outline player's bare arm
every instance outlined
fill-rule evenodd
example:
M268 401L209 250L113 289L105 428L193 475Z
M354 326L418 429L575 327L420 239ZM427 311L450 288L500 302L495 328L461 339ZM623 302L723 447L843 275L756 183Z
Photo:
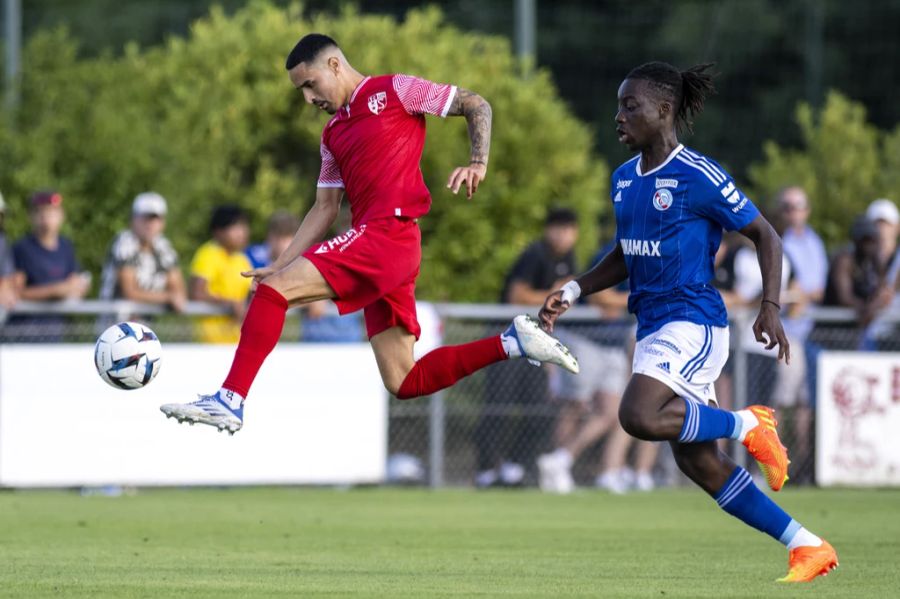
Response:
M241 273L246 277L252 277L256 282L260 282L265 277L275 273L291 263L313 244L322 240L337 217L344 192L343 188L319 187L316 193L316 200L304 218L291 243L279 257L271 265Z
M546 299L539 313L539 319L542 326L547 332L552 332L556 319L564 313L578 297L589 295L616 286L628 278L628 272L621 246L617 244L594 268L576 278L572 283L568 283L564 288L551 293Z
M764 344L768 350L778 345L778 359L784 358L786 363L790 363L790 348L780 318L780 294L782 274L782 241L768 221L760 214L748 225L739 231L755 244L759 263L763 279L763 294L759 314L753 326L753 330L757 341Z
M449 177L447 186L455 194L465 182L467 195L470 199L477 189L480 182L484 180L489 158L492 116L492 110L490 104L478 94L463 88L458 88L455 96L448 111L447 116L464 116L467 122L469 135L471 143L470 162L468 166L455 168Z

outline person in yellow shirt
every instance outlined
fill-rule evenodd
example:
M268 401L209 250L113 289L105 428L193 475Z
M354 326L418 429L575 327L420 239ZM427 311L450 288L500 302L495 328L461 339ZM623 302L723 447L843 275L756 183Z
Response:
M194 255L191 266L190 299L228 306L231 315L206 317L198 321L197 335L201 341L211 343L236 343L240 336L240 328L253 279L241 277L241 272L252 270L252 266L244 252L249 240L249 227L247 214L236 205L222 205L214 209L210 223L211 240L203 244Z

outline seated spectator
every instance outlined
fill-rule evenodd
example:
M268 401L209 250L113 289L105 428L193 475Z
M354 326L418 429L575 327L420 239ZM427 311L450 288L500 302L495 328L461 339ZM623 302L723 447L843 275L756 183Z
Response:
M183 310L187 301L187 295L176 252L168 240L163 235L166 224L167 205L164 197L152 192L140 193L133 201L130 229L118 233L109 247L101 278L100 299L121 299L154 304L166 304L179 313Z
M239 340L241 323L246 309L246 303L252 281L240 274L252 268L250 261L244 253L249 237L248 217L240 207L232 205L223 205L215 208L211 217L210 228L212 239L203 244L197 251L191 263L190 299L226 306L232 315L205 317L198 322L198 335L201 341L212 343L234 343Z
M14 277L15 269L13 259L12 251L7 241L4 228L4 222L6 210L6 206L2 194L0 194L0 313L4 313L11 308L15 304L16 298L14 287ZM0 315L0 324L6 316Z
M46 301L84 298L90 287L90 277L88 273L82 273L76 257L73 243L60 233L65 218L62 195L54 191L41 191L31 195L29 211L32 231L14 244L13 253L16 272L14 282L16 294L21 300L36 301ZM58 340L65 334L66 320L60 316L41 316L15 317L9 324L7 332L20 340Z

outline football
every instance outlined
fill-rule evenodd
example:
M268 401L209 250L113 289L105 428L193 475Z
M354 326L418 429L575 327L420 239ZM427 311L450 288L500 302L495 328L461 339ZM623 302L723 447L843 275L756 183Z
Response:
M161 367L161 345L155 333L148 327L142 324L133 322L121 322L110 327L103 332L96 342L94 356L97 372L104 381L115 388L128 390L137 389L145 386L155 378Z

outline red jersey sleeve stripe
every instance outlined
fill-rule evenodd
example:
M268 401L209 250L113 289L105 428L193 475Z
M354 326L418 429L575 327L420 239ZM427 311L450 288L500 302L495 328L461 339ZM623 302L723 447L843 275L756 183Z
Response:
M442 117L446 116L457 90L456 85L441 84L416 77L399 74L393 77L393 88L405 110L410 114L430 114Z
M323 142L320 146L320 152L322 160L321 168L319 178L317 183L317 187L334 188L345 188L338 165L333 155Z

